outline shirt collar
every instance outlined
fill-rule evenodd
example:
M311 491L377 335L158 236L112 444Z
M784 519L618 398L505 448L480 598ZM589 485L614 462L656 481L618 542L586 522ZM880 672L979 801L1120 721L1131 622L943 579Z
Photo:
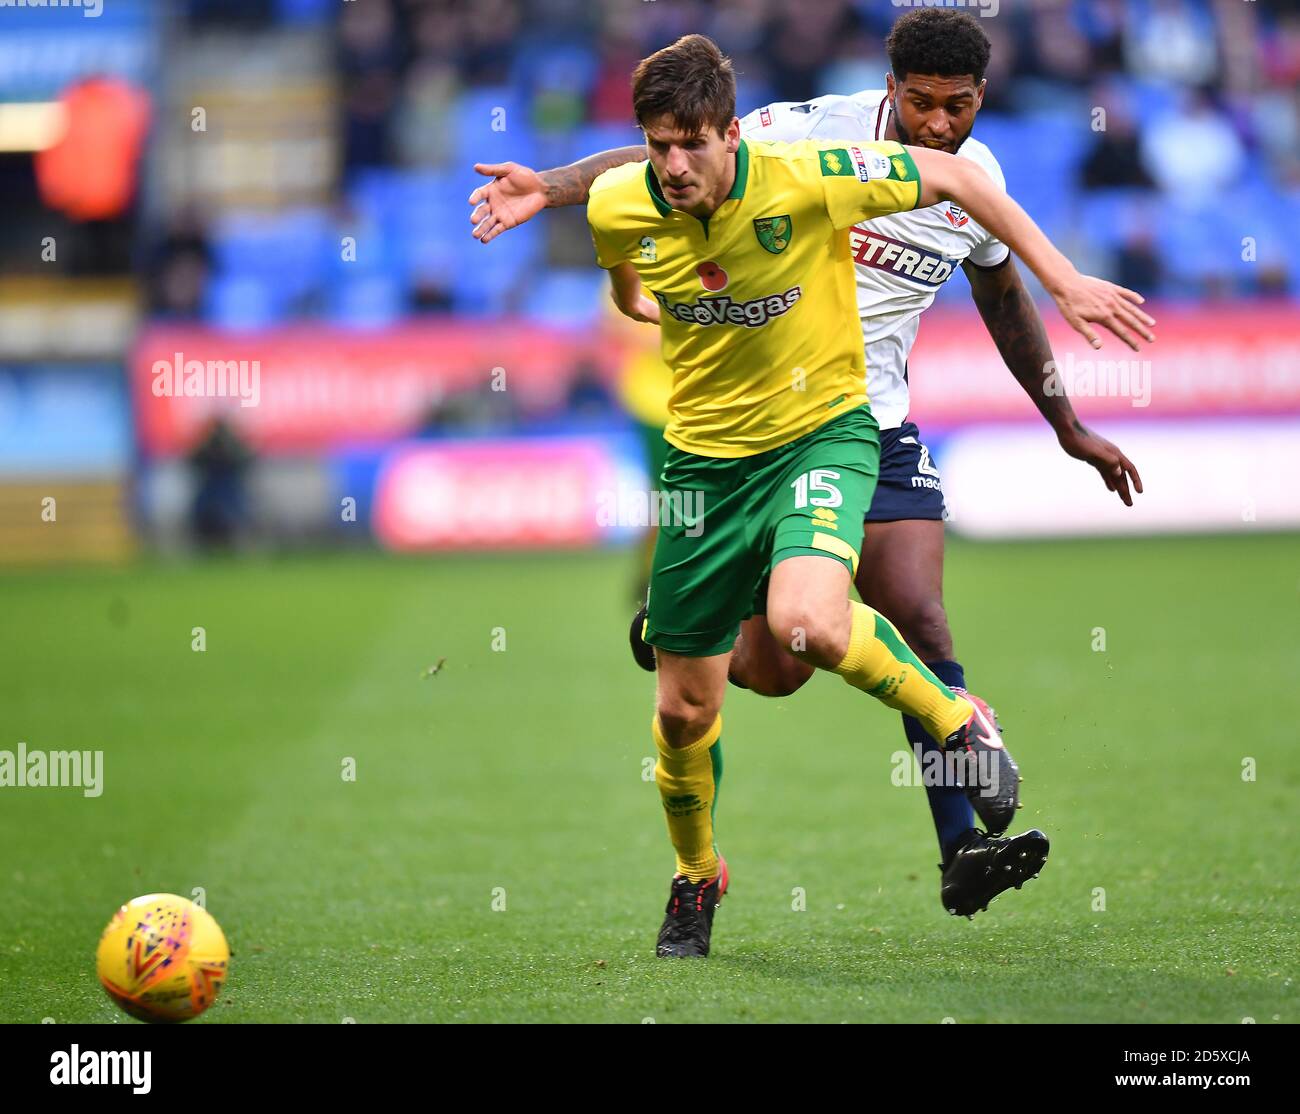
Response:
M743 198L746 190L750 156L747 141L741 138L736 155L736 170L733 185L725 200L739 200ZM645 174L647 188L657 212L661 217L668 216L673 210L663 196L660 185L651 165L648 161Z

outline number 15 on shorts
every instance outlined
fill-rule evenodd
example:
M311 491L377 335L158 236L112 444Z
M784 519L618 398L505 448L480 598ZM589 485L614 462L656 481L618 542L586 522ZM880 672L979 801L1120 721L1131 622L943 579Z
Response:
M795 491L794 507L802 510L808 506L834 508L842 505L843 498L839 489L829 482L842 479L840 472L829 469L814 469L799 476L790 485Z

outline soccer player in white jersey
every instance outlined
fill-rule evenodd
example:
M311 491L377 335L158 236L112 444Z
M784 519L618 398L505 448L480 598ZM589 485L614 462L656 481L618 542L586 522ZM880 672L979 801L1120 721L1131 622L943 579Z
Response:
M940 477L915 425L908 421L908 357L924 310L960 265L968 277L974 302L1005 363L1055 432L1064 452L1097 468L1105 484L1128 505L1143 486L1135 467L1117 447L1080 424L1064 394L1046 389L1053 354L1041 319L1007 248L956 206L946 203L863 222L849 232L856 267L858 304L866 348L867 394L881 430L880 477L865 526L856 584L864 602L889 617L918 656L948 686L965 690L964 670L956 659L942 597L945 510ZM975 18L956 9L919 8L900 17L886 41L890 65L885 89L761 107L742 119L742 133L753 140L892 140L962 155L977 163L1004 189L1005 181L992 151L970 135L984 92L990 43ZM928 778L925 785L941 851L941 902L950 913L972 915L999 893L1035 875L1047 857L1048 841L1040 831L996 839L975 828L972 808L961 788ZM586 203L590 183L608 168L645 158L644 146L613 150L540 174L515 163L476 167L494 180L471 194L474 236L485 243L548 207ZM781 696L797 690L814 671L773 639L761 614L744 623L731 663L731 680L762 695ZM937 747L917 721L904 716L904 731L924 770L941 771L942 765L925 759ZM653 652L638 640L644 611L633 622L633 651L642 667L654 669Z

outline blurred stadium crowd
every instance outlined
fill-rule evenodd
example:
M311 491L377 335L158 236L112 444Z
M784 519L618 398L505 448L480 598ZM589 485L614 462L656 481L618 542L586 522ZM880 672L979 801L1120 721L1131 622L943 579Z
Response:
M191 29L337 19L335 59L342 116L336 206L284 211L278 221L226 219L180 229L163 247L167 265L201 266L203 286L165 281L154 294L160 312L203 315L218 324L243 325L300 313L320 313L345 322L379 324L409 313L520 314L544 320L581 322L597 311L599 287L580 213L555 214L486 251L467 237L463 209L472 162L507 159L549 166L634 140L628 76L639 57L689 31L707 31L737 60L742 112L766 102L881 87L887 65L881 42L902 7L879 0L605 0L374 0L349 4L240 1L191 4ZM987 97L975 130L1001 160L1010 190L1082 265L1154 295L1194 297L1266 294L1300 289L1300 268L1282 246L1300 188L1300 13L1239 0L1006 0L981 24L993 42ZM351 224L367 230L355 268L336 267L339 233Z
M767 103L884 87L884 36L909 3L874 0L113 0L109 3L0 7L0 431L0 560L129 553L136 538L228 532L233 519L280 537L372 535L392 547L590 543L607 538L579 512L597 486L641 469L639 442L619 440L629 421L660 423L668 389L645 330L618 331L580 207L552 212L486 247L471 239L466 198L479 181L472 164L513 160L545 168L636 141L628 78L639 58L691 31L710 33L736 61L741 113ZM973 131L1000 159L1010 190L1081 268L1113 278L1165 303L1152 409L1134 411L1126 399L1090 399L1093 412L1179 421L1200 415L1291 415L1300 409L1293 305L1300 283L1290 224L1300 198L1300 6L1280 0L981 0L968 5L993 44L986 100ZM979 326L962 278L946 284L919 344L914 408L931 427L1035 418ZM155 367L244 361L260 372L258 401L159 392ZM485 461L468 448L428 444L458 433L586 436L598 421L614 430L551 455L554 443L497 446ZM30 512L57 484L64 529L53 533ZM486 487L497 503L464 522L455 515ZM1213 526L1238 514L1227 490ZM339 520L339 502L356 496L356 519ZM495 373L509 368L510 392L496 390ZM1299 501L1275 518L1300 522Z

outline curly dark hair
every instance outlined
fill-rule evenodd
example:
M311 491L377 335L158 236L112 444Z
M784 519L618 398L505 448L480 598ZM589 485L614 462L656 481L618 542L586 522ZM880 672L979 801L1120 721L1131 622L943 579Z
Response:
M977 84L982 79L990 57L990 42L976 19L966 11L949 8L917 8L903 15L894 24L886 41L886 47L895 79L902 81L910 73L950 77L972 74Z

